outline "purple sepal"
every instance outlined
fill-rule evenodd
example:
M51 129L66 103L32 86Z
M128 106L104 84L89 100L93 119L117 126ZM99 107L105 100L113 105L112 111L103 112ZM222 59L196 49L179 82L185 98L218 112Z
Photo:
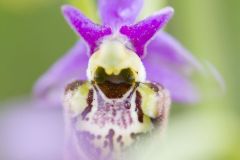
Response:
M62 110L59 108L50 108L50 106L44 106L38 101L33 100L29 98L18 100L17 99L0 106L8 109L4 110L1 110L0 123L0 139L1 145L0 149L1 155L0 153L1 160L62 160L64 145L64 124L62 116Z
M154 38L147 46L147 54L142 60L146 70L147 76L147 80L154 81L158 82L162 84L170 91L173 101L179 103L194 103L198 102L201 98L199 94L199 90L192 80L193 74L197 74L202 73L202 64L187 50L182 46L180 42L166 32L159 32Z
M167 33L163 31L158 32L156 35L147 46L147 55L143 60L144 62L144 59L147 59L149 54L157 54L159 55L159 59L166 64L171 65L175 67L187 70L196 71L196 70L201 71L202 69L202 64L194 57L192 53L191 53L175 38L168 33Z
M144 20L141 21L136 24L132 25L126 25L121 27L120 29L120 33L128 37L128 38L133 46L134 49L137 54L141 57L143 57L145 53L145 49L147 44L152 37L167 23L172 16L174 11L173 8L169 7L166 7L166 8L149 17Z
M98 0L98 5L100 13L100 14L103 24L109 25L114 29L118 29L120 26L133 23L138 15L143 5L143 0Z
M188 104L194 104L198 102L201 98L199 94L199 90L198 90L197 86L195 86L191 80L190 76L185 75L187 74L181 73L178 69L174 68L170 68L172 67L167 65L161 64L161 61L156 61L159 60L159 57L157 55L151 57L156 59L152 61L148 59L150 61L145 61L143 62L145 66L147 74L147 80L151 81L152 82L157 82L161 84L170 91L171 97L173 101L173 102L177 103Z
M37 82L34 87L34 93L36 97L41 99L42 100L47 104L51 105L52 106L61 106L61 99L64 92L64 87L69 83L73 81L78 79L82 79L85 80L86 78L86 72L89 58L86 53L87 53L87 48L85 44L81 41L80 41L76 43L76 44L69 52L58 61L43 75L40 78Z
M90 50L90 54L94 53L98 45L100 39L101 39L105 36L112 34L112 32L111 28L103 25L100 25L96 24L86 17L77 9L69 5L65 5L62 7L62 11L64 16L67 21L76 32L81 35L82 38L86 41L89 46Z

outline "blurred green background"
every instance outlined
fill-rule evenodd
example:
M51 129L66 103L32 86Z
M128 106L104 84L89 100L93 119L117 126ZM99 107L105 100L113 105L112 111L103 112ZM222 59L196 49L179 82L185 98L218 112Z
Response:
M146 15L157 9L161 8L162 5L167 3L175 8L175 16L169 24L167 30L176 37L191 51L199 58L208 60L217 68L224 78L227 88L226 95L215 97L194 107L184 107L172 106L169 128L169 134L173 133L170 141L169 152L166 152L166 159L174 159L194 160L198 159L205 160L240 160L240 100L239 96L240 86L238 83L240 76L239 68L240 52L240 0L169 0L164 2L157 0L146 0L142 15ZM64 20L60 11L60 5L67 2L67 0L0 0L0 102L8 101L16 97L30 94L32 86L39 76L45 71L75 43L77 37ZM73 0L71 3L79 6L84 13L93 19L97 20L96 4L94 0Z

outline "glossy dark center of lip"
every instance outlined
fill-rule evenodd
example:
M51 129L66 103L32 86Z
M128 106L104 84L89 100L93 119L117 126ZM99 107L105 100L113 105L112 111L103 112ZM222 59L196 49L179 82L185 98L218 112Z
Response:
M120 83L130 83L130 84L134 83L135 80L134 75L131 69L129 68L122 69L120 73L117 75L108 75L103 67L98 67L95 73L94 77L94 81L96 81L99 85L99 83L103 83L107 81L113 83L119 84Z
M95 73L95 75L94 80L99 88L105 95L107 97L111 99L120 98L122 98L125 93L130 90L134 83L135 79L134 80L134 75L130 68L123 69L118 75L108 75L103 67L98 67Z
M111 99L120 98L122 98L125 93L131 89L132 85L133 84L127 83L118 83L118 84L107 81L106 81L102 83L99 83L97 84L102 92L106 95L105 96Z

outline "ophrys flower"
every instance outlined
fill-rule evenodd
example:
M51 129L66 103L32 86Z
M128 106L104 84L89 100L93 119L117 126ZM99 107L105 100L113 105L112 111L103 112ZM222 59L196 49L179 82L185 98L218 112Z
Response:
M173 14L173 9L168 7L139 22L133 23L142 5L142 0L134 0L130 1L122 0L117 1L113 0L99 0L100 15L103 21L102 25L96 24L87 18L79 11L75 8L71 6L64 6L63 11L65 18L72 27L83 39L62 59L49 70L38 82L36 86L36 91L37 95L57 104L60 102L65 89L64 100L67 138L68 156L73 156L79 158L88 157L96 154L100 157L104 157L109 156L113 153L117 153L125 149L133 144L137 136L147 133L153 130L156 125L163 123L167 115L170 103L170 99L168 89L174 101L187 102L195 102L198 98L197 93L188 78L191 72L200 68L198 62L186 51L169 35L159 30L166 24Z

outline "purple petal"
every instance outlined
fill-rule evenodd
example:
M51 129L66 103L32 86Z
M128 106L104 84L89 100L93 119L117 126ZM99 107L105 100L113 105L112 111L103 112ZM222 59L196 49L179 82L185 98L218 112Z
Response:
M101 156L100 148L95 148L93 144L89 142L89 135L87 135L83 133L82 134L76 129L76 125L73 126L72 124L65 126L65 130L66 128L67 130L68 135L66 135L65 140L65 152L64 152L66 160L113 160L110 158ZM68 122L71 123L73 122Z
M138 15L143 5L143 0L99 0L98 2L100 13L101 18L104 24L111 26L114 29L116 29L122 25L129 24L133 23Z
M7 104L0 105L0 108L7 108L4 110L0 110L0 143L1 141L0 150L0 159L7 160L75 160L94 160L100 160L100 158L88 158L94 155L89 155L89 151L93 148L89 148L88 143L85 142L85 136L81 142L73 141L69 142L67 138L70 137L65 137L70 130L66 132L66 123L64 120L64 115L61 109L48 106L43 106L44 104L39 101L33 100L29 98L22 100L18 100L6 103ZM80 143L85 152L81 152L74 150L77 149L71 146L72 145L77 145L74 143Z
M64 131L62 113L60 109L56 108L48 108L41 106L38 102L34 101L27 101L17 101L13 103L9 103L1 106L6 108L6 112L1 110L0 123L0 140L1 144L0 151L0 158L7 160L61 160L63 155L64 137Z
M173 101L181 103L195 103L199 101L199 97L197 89L195 87L189 79L175 70L172 69L168 67L159 65L160 64L151 64L151 62L149 62L145 61L144 64L146 66L146 70L148 74L148 80L158 82L168 89L170 92Z
M120 33L128 37L128 38L132 44L135 51L140 57L143 57L144 55L146 46L149 41L169 20L172 16L174 11L173 8L169 7L165 7L167 8L163 9L152 16L144 20L137 23L137 24L126 26L122 26L120 29Z
M64 92L64 89L66 85L74 80L79 79L85 80L86 78L86 72L89 58L86 53L87 53L87 48L84 43L80 41L62 58L50 68L50 70L45 73L37 82L34 88L34 92L36 96L44 100L47 104L51 104L53 106L60 106L61 104L61 99Z
M169 39L162 37L158 37L166 33L159 33L157 37L149 44L148 49L148 53L146 57L142 60L146 69L147 77L148 80L158 82L164 85L170 92L172 97L175 102L186 103L196 103L199 99L198 90L191 80L191 73L188 69L198 71L195 66L198 66L197 60L196 60L187 52L183 51L187 51L181 47L179 43L173 39Z
M202 70L202 66L194 56L187 50L182 46L180 42L179 42L173 37L167 33L162 31L163 32L159 32L151 41L148 45L147 48L147 53L152 54L158 54L160 59L166 63L172 65L179 68L180 67L185 70L189 70L189 69L193 70L197 69L198 70Z
M82 38L86 41L90 48L90 52L92 55L96 49L100 39L101 39L105 36L112 34L111 27L101 26L94 23L89 19L82 14L79 10L71 6L67 5L66 5L62 7L62 11L64 15L65 18L73 29L82 36Z

